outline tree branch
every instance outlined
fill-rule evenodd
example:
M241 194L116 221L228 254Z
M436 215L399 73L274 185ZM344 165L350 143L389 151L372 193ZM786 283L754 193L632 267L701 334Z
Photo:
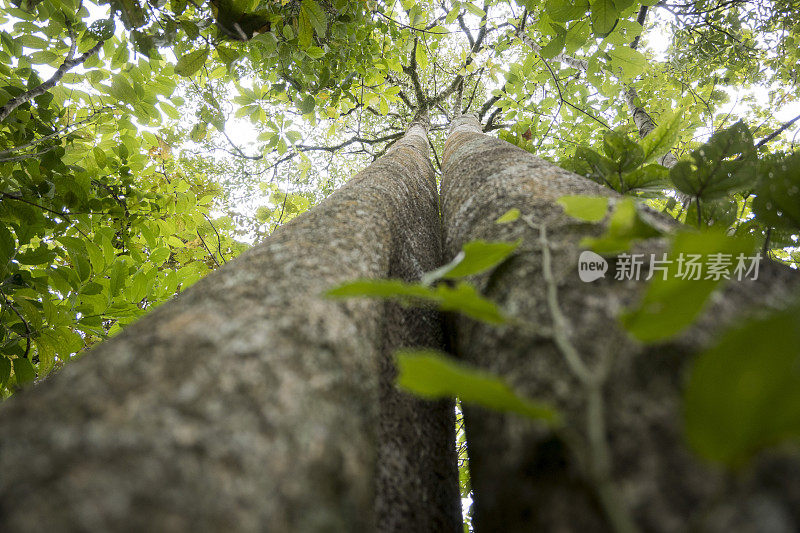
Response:
M427 103L417 70L416 52L418 44L418 39L415 38L409 66L402 66L403 70L411 79L415 91L415 95L417 99L417 107L425 107Z
M77 44L77 40L73 37L70 49L64 62L48 80L30 90L10 99L7 103L0 108L0 122L2 122L18 107L34 98L39 96L51 89L59 82L66 72L83 63L100 49L105 41L100 41L90 49L76 58L73 59Z
M759 148L779 135L800 119L800 114L785 123L779 128L772 133L761 140L754 146L757 148Z
M637 17L637 21L641 26L643 31L646 18L648 10L648 5L642 5L640 9ZM633 50L637 48L640 40L641 33L636 36L630 46Z
M483 42L487 32L487 21L489 4L486 0L483 5L484 14L481 20L481 26L477 38L473 40L470 32L464 23L461 14L459 17L459 22L466 33L471 44L470 53L466 59L463 68L468 67L473 61L475 55L481 50ZM434 105L449 97L453 93L457 90L459 86L463 83L464 75L460 74L451 82L451 84L431 100L430 105Z

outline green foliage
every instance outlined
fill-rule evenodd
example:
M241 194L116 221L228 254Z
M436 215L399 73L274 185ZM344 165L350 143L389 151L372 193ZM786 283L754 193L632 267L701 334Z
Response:
M458 311L476 320L492 324L503 324L508 320L494 303L482 297L470 283L460 282L453 286L442 284L432 287L421 284L406 283L398 280L369 280L365 279L346 283L328 291L327 295L331 297L342 298L360 297L382 299L394 299L409 304L429 303L444 311Z
M209 54L209 50L205 47L204 49L196 50L184 55L179 58L175 67L175 73L181 76L190 77L204 66Z
M591 7L591 19L592 29L595 35L599 37L605 37L610 34L618 23L618 11L613 0L592 0L590 5Z
M637 143L624 134L610 130L602 137L604 156L587 147L579 146L575 153L576 171L597 182L607 186L621 193L638 194L661 190L666 184L666 171L662 166L654 164L645 164L647 160L653 158L653 144ZM658 134L666 136L666 131Z
M629 197L617 201L609 220L607 228L603 235L597 238L586 237L581 242L581 246L587 247L600 254L612 254L628 250L633 241L660 236L660 232L641 217L636 208L635 201Z
M609 197L599 197L583 195L573 195L571 196L563 196L558 199L557 203L563 207L566 214L572 217L589 222L599 222L605 218L608 210Z
M741 237L735 238L710 230L702 233L683 231L676 235L667 258L666 273L654 276L638 306L622 315L621 320L625 328L637 339L644 342L656 342L665 340L681 332L695 321L713 290L725 280L738 277L735 272L739 265L738 256L749 256L755 245L752 239ZM731 260L717 262L719 275L709 276L707 272L700 272L698 276L685 276L681 269L688 269L690 260L711 259L717 254L721 254L720 259L730 256Z
M659 124L645 137L641 140L640 145L642 149L644 163L650 163L659 157L671 150L680 137L681 132L683 128L684 118L683 113L679 111L674 112L669 111L662 116Z
M359 280L343 284L328 291L327 296L340 298L361 297L384 299L394 299L410 304L425 302L432 304L444 311L456 311L477 320L492 324L503 324L508 320L494 303L482 297L470 283L462 281L455 284L443 283L431 287L436 281L459 279L489 271L507 259L519 245L519 242L489 242L478 240L466 243L455 259L448 264L440 268L422 275L420 283L408 283L398 280Z
M800 152L796 152L763 169L756 189L757 195L753 202L753 212L768 226L788 229L796 231L800 230Z
M513 222L519 219L521 214L520 210L516 208L512 208L498 218L494 223L501 224L505 224Z
M549 424L556 425L561 421L557 411L551 407L521 397L499 378L487 372L476 369L431 350L401 350L396 355L399 374L397 380L398 387L428 399L449 398L458 397L462 403L474 404L496 411L514 413L531 419L544 421Z
M681 161L670 170L670 178L678 190L701 200L715 200L753 185L756 179L755 153L752 136L744 122L739 122L731 127L714 134L709 141L690 154L691 161Z
M800 437L800 376L797 371L800 360L800 309L796 306L743 324L725 333L716 345L699 355L693 366L685 396L686 431L689 442L698 453L708 459L736 467L742 466L745 460L766 446L777 444L786 439Z
M455 279L462 278L483 272L500 264L519 246L520 242L489 242L481 240L476 240L464 244L460 253L448 264L422 276L421 282L425 285L429 285L441 279Z

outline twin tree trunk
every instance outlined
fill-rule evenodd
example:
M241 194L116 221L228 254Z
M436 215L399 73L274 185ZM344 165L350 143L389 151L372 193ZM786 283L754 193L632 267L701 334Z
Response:
M0 531L457 531L461 529L451 401L425 402L399 392L393 386L392 351L403 346L443 347L446 333L457 356L504 376L519 393L557 405L569 421L569 443L531 421L465 406L475 505L475 526L478 531L685 531L795 531L800 523L800 469L797 463L776 458L761 461L747 477L731 478L698 462L684 446L679 420L681 383L689 358L741 310L781 297L798 278L778 265L763 265L759 282L731 285L692 330L671 343L647 349L629 340L616 325L616 311L637 299L644 282L580 282L576 270L580 238L601 229L567 219L555 201L564 194L613 195L603 188L481 132L475 117L456 118L444 152L441 208L429 159L425 125L417 122L390 151L320 205L277 230L266 241L203 280L39 386L19 394L0 408ZM454 256L465 241L523 239L519 252L492 273L472 280L510 314L534 324L535 328L489 327L454 315L446 324L432 311L362 300L331 301L322 294L334 285L357 278L400 278L410 282ZM559 335L573 343L589 371L606 360L609 375L588 388L557 346ZM493 221L512 207L520 209L525 219L499 226ZM554 324L554 300L567 319ZM662 242L652 242L646 251L661 251Z
M161 531L458 531L461 519L454 440L454 409L452 401L424 402L395 391L391 353L409 344L442 348L443 330L437 314L369 301L336 302L323 297L329 288L352 279L397 277L411 281L442 263L438 199L425 124L415 124L391 150L313 210L278 229L268 239L148 315L39 386L19 394L0 409L0 531Z

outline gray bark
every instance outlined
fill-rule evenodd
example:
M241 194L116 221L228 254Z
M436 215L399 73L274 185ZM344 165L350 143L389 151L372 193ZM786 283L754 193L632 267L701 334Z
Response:
M320 205L277 230L266 240L95 349L45 383L19 394L0 408L0 531L422 531L455 531L461 528L453 439L452 403L419 401L395 392L389 385L394 370L388 358L392 349L405 344L440 345L441 331L437 316L368 301L332 301L322 295L330 287L358 277L415 279L440 263L441 241L437 194L424 126L416 123L396 146Z
M650 134L656 126L649 114L641 107L637 105L638 94L633 86L628 86L623 94L630 113L639 132L640 138L643 138ZM675 155L670 151L657 159L658 163L667 168L672 168L678 161Z
M442 202L446 257L453 257L465 242L475 239L523 241L518 253L492 273L475 278L480 290L509 313L534 325L532 329L486 326L461 317L453 320L454 351L463 359L504 376L519 394L553 403L565 414L568 430L557 435L531 421L466 405L464 409L475 503L475 531L690 531L796 531L800 525L800 462L796 456L763 455L747 473L735 478L703 463L686 448L681 426L681 390L687 367L695 353L742 312L766 303L781 304L799 283L798 275L782 265L763 263L758 281L732 283L714 299L697 324L671 342L645 347L631 340L617 324L616 316L623 307L633 304L647 286L644 281L613 281L613 274L593 283L582 283L576 273L581 237L598 235L602 228L567 217L555 201L564 194L615 195L611 190L557 167L503 141L482 134L474 116L455 120L443 155ZM558 345L559 333L576 347L584 366L595 376L599 365L608 364L608 377L597 386L586 387ZM518 208L529 220L500 225L493 222L510 208ZM558 328L548 298L549 287L557 289L557 302L567 322ZM653 238L634 251L658 253L664 250L664 240ZM545 250L552 258L552 285L546 283ZM547 248L541 243L540 225L546 226ZM653 216L656 224L672 225Z

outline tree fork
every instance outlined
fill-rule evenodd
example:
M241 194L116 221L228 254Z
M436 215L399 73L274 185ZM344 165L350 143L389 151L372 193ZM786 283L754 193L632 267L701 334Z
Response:
M460 525L452 403L415 400L394 390L391 351L409 343L441 347L442 333L438 315L370 301L331 301L323 294L334 285L360 277L413 279L440 264L441 237L436 186L430 162L426 126L418 121L387 153L317 207L276 230L270 237L70 365L47 382L18 394L0 408L0 528L4 531L457 531Z
M686 372L694 354L713 339L713 334L740 317L741 310L785 301L800 282L795 272L781 264L763 263L758 281L731 283L713 299L697 323L676 339L657 346L643 346L631 340L617 324L616 315L622 307L635 303L647 285L644 281L600 280L590 284L581 282L576 272L582 237L599 235L603 228L568 218L556 202L560 196L579 194L619 197L615 192L558 167L508 143L480 133L480 125L473 115L454 119L443 154L442 203L446 258L454 256L466 241L523 239L519 251L492 273L475 277L479 290L531 328L493 327L457 317L452 324L456 356L503 376L520 394L557 405L568 421L563 433L553 433L530 421L465 405L464 409L473 487L476 531L741 531L761 531L767 522L772 530L793 531L800 523L800 462L795 455L763 454L746 474L735 478L702 462L687 449L681 423L681 395ZM636 251L661 253L666 243L660 239L643 242ZM524 215L513 223L497 225L494 221L513 207ZM653 216L655 224L675 225Z

